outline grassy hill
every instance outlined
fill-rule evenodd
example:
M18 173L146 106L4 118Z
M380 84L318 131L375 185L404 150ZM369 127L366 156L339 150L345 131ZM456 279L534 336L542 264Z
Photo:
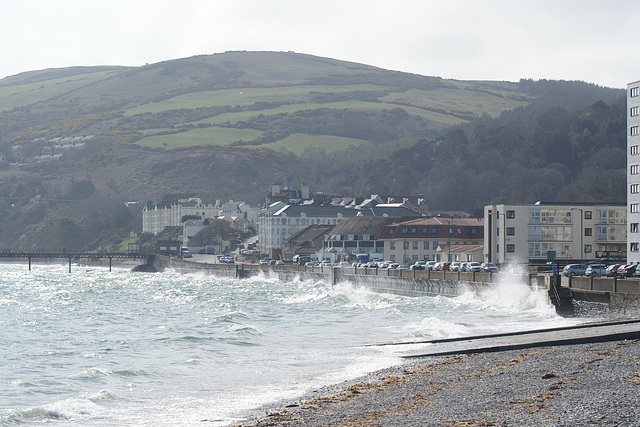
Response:
M282 115L294 116L299 112L324 110L328 113L348 110L371 114L397 109L404 109L414 122L417 134L467 122L485 114L495 117L503 111L527 105L539 97L520 92L517 84L505 82L463 82L389 71L364 65L293 53L255 52L229 52L223 54L193 57L134 68L118 67L76 67L66 70L48 70L25 73L0 80L0 136L12 144L24 144L34 139L76 136L80 134L109 134L115 142L136 142L143 146L170 148L198 145L230 144L247 138L246 133L230 133L225 127L253 127L246 122L257 118L282 120ZM295 132L325 136L316 143L332 151L342 146L341 138L371 139L366 137L316 128ZM253 146L278 142L277 147L286 147L287 132L280 132L277 138L262 131L261 136L252 135ZM161 144L156 136L179 130L170 138L162 138ZM17 131L11 122L17 119L22 123ZM200 127L195 137L188 127ZM291 151L299 151L295 143Z
M138 67L75 67L26 72L0 80L0 211L11 223L0 227L0 246L40 246L42 240L69 248L95 248L106 243L119 244L131 230L140 229L139 206L129 204L126 213L112 207L160 198L167 193L189 193L209 201L231 198L256 204L262 200L270 182L277 181L293 185L306 180L315 190L361 194L390 191L431 194L430 204L438 208L479 206L490 196L473 197L473 203L456 199L445 185L450 161L462 172L492 167L472 164L485 150L475 145L473 157L465 158L465 143L443 151L442 134L452 126L463 129L500 126L511 120L529 119L557 105L569 111L588 106L597 101L611 102L624 95L624 90L604 88L581 82L515 82L459 81L392 71L355 63L288 52L230 52L162 62ZM77 183L89 182L94 191L81 197L73 196ZM471 175L463 183L458 176L456 186L470 186ZM535 142L527 144L528 155L535 155Z

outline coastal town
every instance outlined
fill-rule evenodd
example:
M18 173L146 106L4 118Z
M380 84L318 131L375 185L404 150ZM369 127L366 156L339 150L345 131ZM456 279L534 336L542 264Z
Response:
M422 196L371 195L367 197L337 197L318 192L313 194L305 183L298 189L273 183L263 206L253 207L244 202L232 201L208 204L197 198L181 199L171 203L147 203L143 209L143 233L161 234L173 230L176 240L157 240L158 253L180 256L184 253L201 253L242 256L254 261L265 259L287 263L304 261L314 263L347 264L388 261L395 268L410 268L413 264L422 265L428 261L444 263L470 263L504 265L509 263L540 264L556 260L566 264L599 260L624 260L626 256L626 204L567 204L536 202L530 205L489 205L476 215L464 212L431 212ZM215 235L205 232L215 220L227 222L229 233ZM202 240L203 233L209 236L209 240Z

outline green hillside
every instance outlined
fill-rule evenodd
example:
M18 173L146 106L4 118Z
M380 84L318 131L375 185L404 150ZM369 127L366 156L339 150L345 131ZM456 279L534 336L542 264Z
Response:
M356 195L386 192L424 194L432 209L463 209L471 211L495 200L514 202L534 197L600 200L619 197L625 115L618 102L625 92L581 82L522 80L518 82L460 81L385 70L371 66L289 52L229 52L161 62L140 67L74 67L26 72L0 80L0 214L6 219L0 226L0 244L4 247L36 247L89 249L116 248L134 231L140 231L140 204L171 194L195 195L209 201L231 199L260 204L269 184L276 181L293 186L306 181L313 190ZM592 179L588 169L598 164L598 180Z
M291 132L284 129L282 114L294 115L298 111L315 110L330 118L337 111L352 110L374 118L384 110L403 109L410 117L413 136L467 122L485 114L495 117L503 111L525 106L539 97L520 92L516 83L500 82L462 82L389 71L364 65L293 53L257 52L230 52L222 54L192 57L134 68L78 67L67 70L44 70L0 80L0 138L12 144L26 144L37 138L49 139L87 134L108 136L110 140L169 149L188 146L233 143L236 139L225 139L228 132L217 128L223 125L238 126L238 122L257 131L261 131L246 122L259 116L264 120L280 122L280 130L271 125L269 137L254 141L252 145L277 142L284 147ZM331 137L371 140L368 136L334 128L345 127L335 123L325 129L295 129L295 133ZM190 126L210 126L209 130L196 137L190 132L177 132L159 144L151 129L176 129ZM318 138L319 147L335 138ZM330 141L325 149L332 150L337 146Z

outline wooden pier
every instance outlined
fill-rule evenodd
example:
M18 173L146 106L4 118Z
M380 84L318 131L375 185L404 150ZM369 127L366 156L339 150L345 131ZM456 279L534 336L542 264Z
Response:
M0 261L3 259L27 259L28 263L29 271L31 271L32 259L68 259L68 264L69 272L71 272L72 260L85 259L109 259L109 271L112 271L112 259L132 259L145 258L148 256L135 252L79 252L57 251L21 251L5 250L0 252Z

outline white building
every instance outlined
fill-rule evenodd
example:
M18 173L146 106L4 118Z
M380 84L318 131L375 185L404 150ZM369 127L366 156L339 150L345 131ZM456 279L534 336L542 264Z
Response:
M640 263L640 235L639 231L640 217L640 81L636 81L628 84L627 93L627 163L627 196L628 218L629 223L627 249L628 262L633 263Z
M551 258L568 262L594 260L601 257L626 257L627 212L625 204L612 204L608 205L545 203L539 202L533 205L490 205L484 207L484 262L492 262L497 264L543 262Z
M230 218L234 221L240 218L246 220L247 224L253 227L256 227L258 216L260 212L260 208L253 208L248 204L244 202L235 202L231 200L222 205L218 214L219 218Z
M163 230L167 226L180 226L182 217L186 215L193 216L198 216L202 219L209 218L214 218L218 216L220 208L211 204L205 204L198 198L192 198L188 199L181 199L176 202L161 203L147 202L143 208L142 214L143 220L143 232L150 232L156 234Z

